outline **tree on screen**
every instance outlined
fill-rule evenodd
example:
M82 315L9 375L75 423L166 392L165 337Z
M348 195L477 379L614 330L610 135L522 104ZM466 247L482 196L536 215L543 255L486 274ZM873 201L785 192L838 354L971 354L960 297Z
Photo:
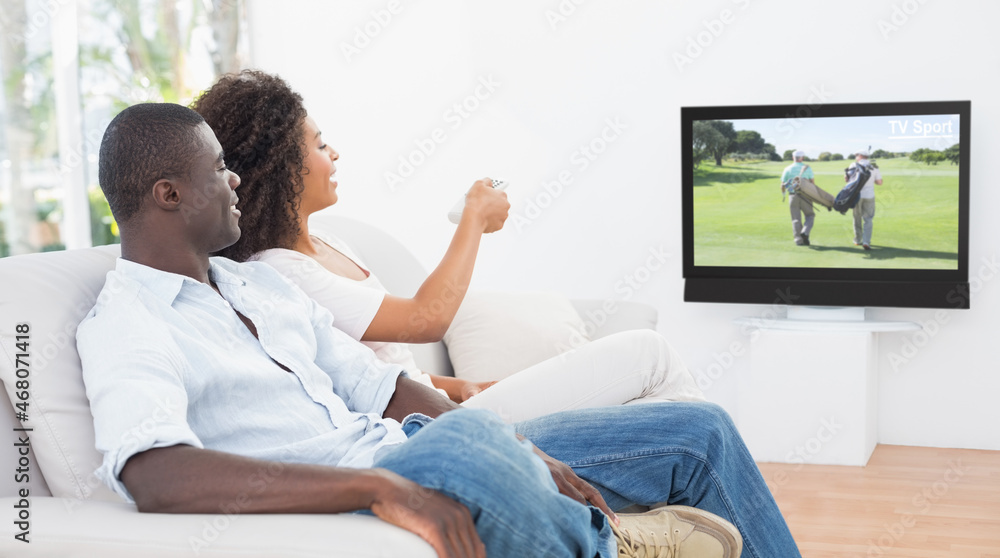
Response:
M752 130L741 130L737 132L735 142L730 148L730 152L747 153L761 153L765 152L765 145L767 145L764 138L757 132Z
M723 157L728 153L732 151L732 147L737 138L737 133L733 126L732 122L715 120L713 121L707 121L707 123L724 137L725 142L716 142L710 152L714 158L717 166L721 166Z
M914 151L910 154L910 159L915 162L923 162L929 165L936 165L940 162L951 160L945 153L927 148L921 148ZM955 163L957 164L957 153L956 151Z
M729 140L713 126L707 121L695 121L693 125L693 163L696 168L701 162L721 149L724 151L728 146Z
M956 143L942 152L945 158L953 164L957 165L959 164L960 150L960 144Z

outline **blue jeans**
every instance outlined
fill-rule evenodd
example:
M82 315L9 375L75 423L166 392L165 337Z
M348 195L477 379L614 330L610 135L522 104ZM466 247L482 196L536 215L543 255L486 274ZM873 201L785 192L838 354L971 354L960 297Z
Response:
M666 502L694 506L714 513L736 524L744 539L744 556L755 558L792 558L801 556L760 474L727 414L714 404L670 402L566 411L515 425L516 430L553 457L570 465L578 475L597 487L613 510L635 503L649 505ZM617 554L612 534L603 513L559 494L546 466L491 412L465 409L447 413L434 421L416 415L403 422L410 441L379 454L375 466L391 470L423 486L443 493L469 507L489 556L611 557ZM417 493L410 501L418 511L421 497Z

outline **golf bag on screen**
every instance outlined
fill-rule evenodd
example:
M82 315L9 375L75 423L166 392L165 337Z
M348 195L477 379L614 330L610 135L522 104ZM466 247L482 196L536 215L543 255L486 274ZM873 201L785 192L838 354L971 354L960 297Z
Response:
M828 211L833 208L835 199L832 195L818 187L812 179L803 177L803 175L808 166L804 165L799 175L782 184L786 193L798 195L806 200L820 205L827 208Z
M837 195L835 199L833 208L842 214L846 214L847 211L854 208L857 204L863 187L871 177L873 164L865 165L856 164L844 170L848 181L844 187Z

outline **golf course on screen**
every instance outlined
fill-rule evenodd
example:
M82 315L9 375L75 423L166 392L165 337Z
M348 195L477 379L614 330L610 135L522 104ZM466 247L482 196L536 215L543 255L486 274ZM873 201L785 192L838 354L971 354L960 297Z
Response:
M696 266L729 266L833 268L958 269L959 166L946 161L932 165L902 157L875 160L883 179L883 184L875 187L876 208L871 246L868 252L853 244L853 211L841 214L814 203L816 215L809 246L797 246L794 242L787 197L782 199L781 174L792 161L738 161L724 159L720 167L710 158L694 169L693 213L694 219L694 256ZM814 172L816 185L835 196L845 184L844 170L853 160L806 161Z

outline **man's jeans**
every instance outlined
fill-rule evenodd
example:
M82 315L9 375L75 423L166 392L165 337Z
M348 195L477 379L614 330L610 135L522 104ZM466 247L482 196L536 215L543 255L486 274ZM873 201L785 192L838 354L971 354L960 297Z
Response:
M719 515L737 526L744 540L744 556L755 558L792 558L801 556L771 495L727 413L714 404L673 402L568 411L517 424L514 428L554 458L566 462L578 475L597 487L613 510L635 504L650 505L666 502L697 507ZM492 412L465 409L447 413L433 421L416 414L403 422L410 441L379 453L374 466L389 469L427 488L439 491L469 507L489 556L612 557L618 552L604 514L559 494L546 466ZM422 499L418 490L409 500L418 514Z

